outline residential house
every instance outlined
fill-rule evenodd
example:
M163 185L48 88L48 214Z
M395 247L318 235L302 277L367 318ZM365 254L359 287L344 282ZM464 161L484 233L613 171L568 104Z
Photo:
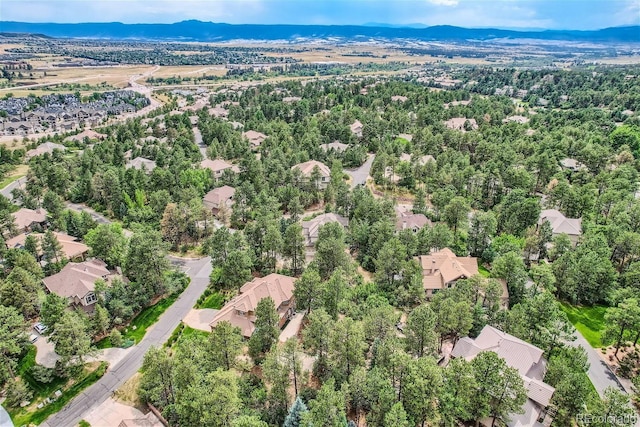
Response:
M462 117L452 118L444 122L445 126L450 129L465 132L467 129L476 130L478 129L478 125L475 119L469 119Z
M123 419L118 425L118 427L163 427L165 426L154 413L150 411L150 412L140 418L130 419Z
M435 163L435 158L431 155L425 155L417 158L416 163L421 166L425 166L428 162L434 161ZM413 156L405 153L403 153L399 158L400 161L402 161L410 163L412 162Z
M47 211L41 208L34 210L25 208L21 208L12 214L16 226L20 231L27 232L33 231L36 229L42 229L46 228L47 222Z
M540 227L545 221L549 222L554 236L561 234L567 234L574 245L577 243L582 233L582 219L580 218L576 219L568 218L558 210L554 209L547 209L541 211L538 223Z
M224 160L220 159L210 160L211 159L206 159L201 162L200 166L203 168L210 169L213 173L214 179L219 179L222 177L225 170L229 170L235 173L239 173L240 172L239 168L235 165L229 163Z
M107 135L96 132L92 130L88 129L76 135L71 136L66 138L65 141L72 141L83 142L85 138L92 140L101 140L106 139Z
M574 159L570 158L565 158L559 161L560 164L563 169L568 170L572 172L576 172L580 170L585 169L585 165L578 161Z
M350 126L350 129L353 134L359 138L361 138L362 137L363 125L359 120L355 120Z
M341 153L345 152L348 148L348 144L344 144L336 140L331 143L324 144L320 145L320 148L325 152L329 152L332 150L337 153Z
M315 169L317 168L319 173L319 178L316 183L319 188L323 189L327 187L330 181L331 172L328 166L327 166L321 162L315 160L311 160L306 162L295 165L291 168L292 170L296 169L300 170L302 176L306 179L310 179L313 174Z
M233 198L235 194L235 188L226 185L221 187L213 189L206 194L203 199L203 204L207 207L212 210L213 213L217 215L220 210L224 207L228 209L232 208L234 202Z
M396 95L390 97L393 102L399 102L403 103L407 101L408 99L406 96Z
M421 255L416 258L422 268L423 284L427 298L430 297L440 290L452 287L459 279L466 279L478 274L478 267L477 258L471 257L458 257L449 248L445 248L439 251L426 255Z
M94 305L97 301L97 296L95 293L95 283L99 280L103 280L108 281L111 274L103 261L96 259L79 263L69 263L58 273L43 279L43 283L48 291L57 295L68 299L71 304L84 310L89 313L93 312Z
M267 137L265 134L253 130L249 130L249 131L244 132L243 131L242 136L249 140L251 147L251 148L255 149L258 148Z
M61 246L62 257L74 261L83 261L91 248L80 242L76 238L65 233L57 232L53 232L54 236ZM42 233L22 233L8 240L5 243L8 249L18 248L23 249L28 236L33 236L39 244L38 259L42 259L42 254L41 245L45 235Z
M463 358L469 362L479 354L486 351L492 351L505 360L507 365L517 370L522 377L527 394L527 400L523 407L523 413L510 414L507 418L502 420L508 427L546 427L550 425L552 420L548 410L555 389L543 381L546 370L546 361L543 357L543 350L491 326L487 325L475 339L464 337L455 344L451 354L452 358ZM493 419L486 418L480 421L481 425L489 427L493 425Z
M270 296L274 301L279 318L279 325L281 329L287 321L295 312L295 301L293 295L295 278L274 273L262 278L256 278L241 287L238 295L232 299L217 313L210 324L212 328L222 321L227 321L240 328L243 336L248 339L255 329L256 309L259 301Z
M28 160L34 157L42 155L46 153L52 154L54 150L58 150L65 151L66 149L65 145L58 144L51 142L46 142L41 144L36 148L26 152L25 157Z
M333 213L323 213L308 221L302 221L303 234L305 237L306 245L310 247L315 245L318 239L320 228L327 223L336 222L340 224L341 226L346 228L348 225L348 219L340 215Z
M423 214L416 214L410 211L406 211L398 209L396 209L396 214L397 218L396 225L396 230L401 231L407 229L409 229L416 233L425 226L431 225L431 221Z
M152 160L145 158L141 157L137 157L127 162L125 166L127 169L132 168L140 170L145 170L150 173L157 167L156 162Z

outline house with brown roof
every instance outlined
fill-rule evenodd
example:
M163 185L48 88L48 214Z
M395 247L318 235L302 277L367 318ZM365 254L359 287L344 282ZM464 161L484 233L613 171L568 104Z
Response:
M348 225L348 219L340 215L333 213L323 213L308 221L304 221L301 223L307 246L314 246L318 239L320 228L327 223L336 222L340 224L345 229Z
M235 188L226 185L221 187L213 189L206 194L203 199L203 204L210 209L216 216L220 210L224 207L224 208L231 209L234 203Z
M478 130L478 125L475 119L469 119L462 117L458 117L456 118L452 118L448 120L444 123L447 128L460 131L465 132L468 128L472 130Z
M133 168L139 170L144 170L150 173L157 167L156 162L152 160L142 157L137 157L131 160L125 164L126 169Z
M409 99L405 96L399 95L394 95L390 97L393 102L399 102L403 103L407 101Z
M562 234L566 234L574 245L577 244L582 232L582 219L580 218L576 219L568 218L558 210L554 209L547 209L541 211L538 223L540 227L545 221L549 222L554 236Z
M256 309L260 300L269 297L274 301L279 318L279 325L281 329L287 321L295 312L295 301L293 295L295 278L274 273L262 278L256 278L244 284L240 289L239 294L232 299L217 313L210 324L212 328L222 321L228 321L234 326L239 327L243 336L248 339L255 329Z
M61 246L61 251L64 258L74 261L80 261L84 260L90 249L88 246L81 242L77 241L77 238L61 232L53 232L54 236ZM45 235L42 233L22 233L8 240L5 243L8 249L18 248L23 249L28 236L31 236L35 238L39 246L38 251L38 259L42 259L42 255L41 245Z
M325 152L329 152L332 150L337 153L342 153L348 149L348 144L344 144L336 140L331 143L324 144L320 145L320 148Z
M103 261L96 259L79 263L69 263L58 273L43 279L43 283L48 291L62 297L67 298L70 304L80 307L87 312L92 312L97 299L95 292L95 283L99 280L103 280L108 281L111 274Z
M431 221L423 214L416 214L410 211L406 211L398 209L396 209L396 215L397 219L396 224L396 230L399 231L409 229L416 233L421 229L426 226L431 225Z
M440 290L452 287L458 280L470 278L478 273L478 267L477 258L473 257L458 257L449 248L445 248L439 251L426 255L421 255L416 258L422 270L423 284L427 299Z
M482 352L491 351L503 358L508 366L517 370L522 377L528 398L523 407L523 413L511 414L506 419L502 420L508 427L541 427L550 425L552 420L548 408L555 390L553 387L543 382L546 371L546 361L543 357L543 350L513 336L503 332L487 324L475 339L464 337L455 344L451 354L452 359L459 357L470 361ZM486 427L493 426L493 419L485 418L479 422Z
M65 141L72 141L83 142L85 138L92 140L101 140L106 139L107 135L96 132L90 129L88 129L76 135L71 136L66 138Z
M242 135L245 138L250 142L251 148L258 148L267 137L265 134L252 130L248 130L250 131L243 132Z
M314 160L309 161L292 166L291 170L298 169L301 173L303 177L307 180L311 178L316 167L319 173L319 178L316 183L319 188L323 189L327 187L330 181L330 176L331 172L328 166L321 162Z
M12 214L16 226L20 231L27 232L34 231L34 229L45 229L47 224L47 212L45 209L41 208L34 210L25 208L21 208Z
M240 171L238 167L221 159L209 160L211 159L205 159L200 164L202 168L210 169L213 173L214 179L219 179L222 177L225 170L229 170L235 173L239 173Z
M54 150L58 150L65 151L66 149L65 145L58 144L51 142L46 142L41 144L36 148L26 152L25 157L28 160L35 157L48 153L48 154L52 154Z
M429 155L423 155L425 156L420 156L416 158L416 163L421 166L425 166L428 162L434 161L435 163L435 159L433 156ZM411 163L414 157L415 156L405 153L403 153L399 158L400 161Z
M362 137L363 125L359 120L355 120L350 126L350 129L353 134L359 138L361 138Z

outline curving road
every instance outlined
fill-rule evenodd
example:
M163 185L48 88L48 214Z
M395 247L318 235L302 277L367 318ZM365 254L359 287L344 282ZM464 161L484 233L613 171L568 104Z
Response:
M171 263L189 275L192 281L175 303L169 307L156 323L146 334L140 343L117 364L110 367L105 375L97 382L75 398L60 411L49 418L42 426L51 427L74 427L91 410L101 404L139 370L142 365L144 356L149 348L164 344L173 331L192 308L209 283L209 276L211 272L211 261L209 257L191 260L169 257Z

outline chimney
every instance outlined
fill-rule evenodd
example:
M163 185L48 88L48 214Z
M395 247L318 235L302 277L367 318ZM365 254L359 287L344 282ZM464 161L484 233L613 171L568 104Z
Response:
M432 259L431 273L429 273L433 275L435 271L435 263L436 263L435 259Z
M405 230L407 226L407 222L406 219L403 219L402 228L402 230Z

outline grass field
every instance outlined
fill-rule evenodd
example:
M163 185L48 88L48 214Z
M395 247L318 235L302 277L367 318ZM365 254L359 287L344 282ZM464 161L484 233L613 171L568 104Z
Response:
M587 307L585 306L575 306L565 303L561 303L562 310L566 313L570 321L578 331L582 334L592 347L599 348L603 346L601 336L605 328L604 318L607 308L602 306Z
M32 367L36 365L35 359L36 353L36 347L31 345L26 354L20 361L18 365L17 372L23 381L25 381L34 393L32 400L32 404L24 408L16 408L9 411L14 424L18 426L33 424L37 425L41 423L51 415L57 412L72 399L88 387L97 381L105 372L108 365L106 362L92 364L98 366L86 367L79 378L75 379L54 378L53 381L47 384L38 382L31 373ZM37 402L48 397L52 397L57 389L63 392L62 396L55 401L39 409L36 407Z

